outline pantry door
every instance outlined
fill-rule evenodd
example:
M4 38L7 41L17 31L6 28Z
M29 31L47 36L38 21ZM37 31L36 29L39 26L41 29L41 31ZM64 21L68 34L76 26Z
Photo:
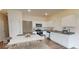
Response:
M32 21L23 21L23 33L28 33L28 32L32 33Z

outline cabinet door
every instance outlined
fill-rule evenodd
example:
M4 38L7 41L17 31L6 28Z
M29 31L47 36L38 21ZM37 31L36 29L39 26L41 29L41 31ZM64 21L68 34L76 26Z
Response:
M52 40L61 45L65 47L68 47L68 35L66 35L58 33L53 33L53 35L51 35L51 40Z
M75 26L76 22L75 19L75 15L71 15L67 16L63 16L62 19L62 26Z

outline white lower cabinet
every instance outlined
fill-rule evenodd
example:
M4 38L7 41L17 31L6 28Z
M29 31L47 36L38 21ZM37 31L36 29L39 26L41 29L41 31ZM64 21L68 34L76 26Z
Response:
M55 42L67 48L72 48L72 46L70 46L71 43L70 43L72 40L70 38L72 35L67 35L68 34L56 33L52 32L50 37L51 40L53 40ZM72 45L73 45L73 44Z

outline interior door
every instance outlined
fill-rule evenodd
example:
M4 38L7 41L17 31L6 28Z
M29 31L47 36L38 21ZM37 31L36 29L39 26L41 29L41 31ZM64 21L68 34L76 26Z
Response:
M31 32L32 34L32 21L23 21L23 33L26 33Z

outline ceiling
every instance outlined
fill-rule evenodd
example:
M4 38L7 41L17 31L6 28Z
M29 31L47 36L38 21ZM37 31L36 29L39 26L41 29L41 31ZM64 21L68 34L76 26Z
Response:
M28 12L29 9L13 9L13 10L18 10L21 11L24 15L32 15L32 16L45 16L45 13L49 14L47 16L50 16L58 13L64 11L65 9L30 9L32 11ZM7 14L7 9L2 9L0 12L0 13ZM12 10L12 9L11 9Z
M45 16L45 13L49 14L47 15L50 16L56 14L65 10L66 9L31 9L31 11L30 12L26 11L29 9L24 9L20 10L23 11L23 14L31 15L36 16Z

